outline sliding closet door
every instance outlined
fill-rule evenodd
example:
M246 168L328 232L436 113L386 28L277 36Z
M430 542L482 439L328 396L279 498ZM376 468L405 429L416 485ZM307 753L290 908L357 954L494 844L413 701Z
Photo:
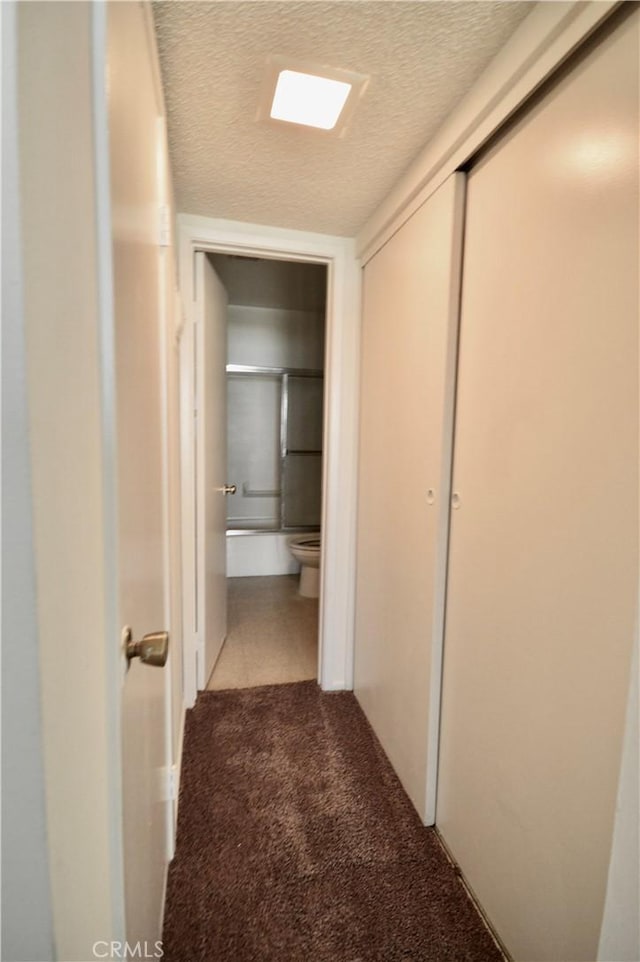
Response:
M632 8L607 30L469 172L464 260L443 701L441 753L437 824L491 920L517 962L594 962L603 913L629 678L638 582L638 10Z
M359 466L355 678L355 692L414 805L426 823L433 823L440 680L440 667L451 450L451 432L456 348L464 186L463 174L452 176L365 266L361 386L361 433Z

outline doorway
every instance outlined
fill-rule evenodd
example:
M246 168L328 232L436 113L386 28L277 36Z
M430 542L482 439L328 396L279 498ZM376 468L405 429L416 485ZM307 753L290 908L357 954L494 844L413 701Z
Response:
M323 424L327 265L217 253L207 257L227 294L226 329L226 475L228 479L226 509L227 634L207 685L209 689L239 688L317 679L318 646L319 570L322 517ZM318 544L302 574L301 563L292 552L290 543Z
M181 445L183 513L184 651L183 675L185 708L194 706L197 691L205 688L208 678L203 668L204 637L197 619L196 572L198 561L195 539L196 521L197 459L205 445L198 442L197 397L200 337L197 268L199 255L237 254L249 258L292 262L323 267L326 280L326 305L322 477L321 494L322 546L320 570L322 588L319 605L317 680L324 691L351 689L353 682L353 636L356 466L357 444L359 313L359 266L351 239L217 220L191 215L178 216L180 240L180 283L184 313L180 339L181 361ZM236 545L242 545L244 536L236 535ZM227 377L224 365L220 378Z

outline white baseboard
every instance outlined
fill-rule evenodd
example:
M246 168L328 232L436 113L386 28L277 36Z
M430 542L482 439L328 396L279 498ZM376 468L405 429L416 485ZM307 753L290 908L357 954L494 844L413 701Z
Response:
M277 532L235 535L227 537L227 577L234 577L280 575L295 574L299 572L300 566L291 555L287 545L288 535Z

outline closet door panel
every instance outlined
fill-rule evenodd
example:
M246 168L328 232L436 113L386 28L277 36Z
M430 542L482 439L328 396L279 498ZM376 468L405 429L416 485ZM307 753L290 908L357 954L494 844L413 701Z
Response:
M638 567L638 11L608 29L471 171L468 184L453 487L460 500L452 512L437 822L445 840L513 956L530 962L595 960L607 878L637 601Z
M449 483L464 191L464 175L455 174L431 197L365 267L362 349L355 675L355 693L423 821L433 823L435 803L435 779Z

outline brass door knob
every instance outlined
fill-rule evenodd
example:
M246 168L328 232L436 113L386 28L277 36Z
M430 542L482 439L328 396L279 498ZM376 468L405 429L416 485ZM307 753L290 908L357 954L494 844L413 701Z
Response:
M235 484L225 484L222 489L225 495L232 495L236 494L237 488Z
M128 627L123 630L123 643L128 663L134 658L139 657L143 663L161 667L165 665L168 657L169 635L166 631L150 633L144 636L140 641L134 643L132 629Z

